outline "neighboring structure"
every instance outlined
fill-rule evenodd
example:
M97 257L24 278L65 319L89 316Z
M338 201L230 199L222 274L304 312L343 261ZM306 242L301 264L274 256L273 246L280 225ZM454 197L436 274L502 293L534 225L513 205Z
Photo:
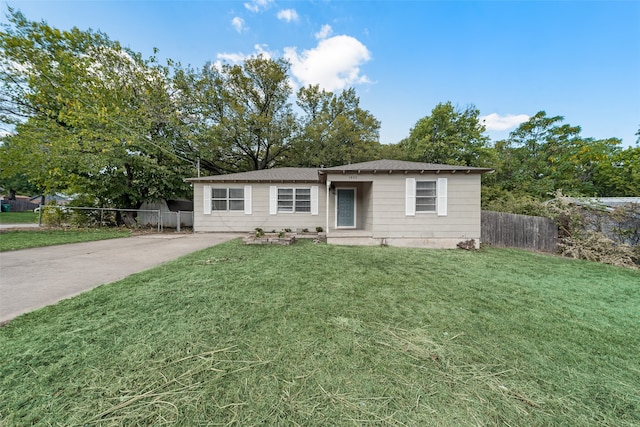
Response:
M34 196L29 199L31 203L33 203L37 205L41 204L45 205L50 204L55 204L59 206L64 206L70 203L73 199L65 195L57 193L57 194L42 196L43 195Z
M577 206L582 208L580 213L585 230L599 232L616 242L636 246L640 245L640 197L586 197L582 198L570 197L565 197L560 199L569 204Z
M480 243L481 225L481 175L493 169L387 160L381 160L329 168L280 168L187 179L194 187L194 232L250 232L258 228L268 231L286 229L299 230L315 230L320 227L326 232L328 243L371 245L385 244L395 246L454 248L459 242L474 239L477 247Z
M586 207L597 210L601 210L611 212L620 207L640 206L640 197L564 197L561 199L568 203Z
M175 228L179 229L182 227L193 227L193 202L189 200L179 199L173 199L171 200L162 200L155 202L146 202L141 205L139 209L145 212L139 212L137 216L137 222L145 226L149 225L153 226L157 225L158 217L157 213L149 211L160 211L161 221L162 227Z

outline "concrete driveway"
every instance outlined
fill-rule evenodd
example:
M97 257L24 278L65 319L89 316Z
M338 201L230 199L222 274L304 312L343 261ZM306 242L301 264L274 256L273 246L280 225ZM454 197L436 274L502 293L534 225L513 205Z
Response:
M243 236L239 234L205 234L155 234L91 242L21 250L0 253L0 325L23 313L55 303L106 283L114 282L132 274L199 250Z

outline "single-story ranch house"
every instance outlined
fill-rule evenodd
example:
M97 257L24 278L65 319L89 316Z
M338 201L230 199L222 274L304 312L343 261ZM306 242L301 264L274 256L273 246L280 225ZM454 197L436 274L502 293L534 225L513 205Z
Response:
M479 246L481 229L481 175L493 169L389 160L380 160L327 168L278 168L187 179L194 187L194 232L253 232L257 227L267 231L289 229L295 231L323 229L326 233L327 242L337 244L358 244L445 248L455 248L459 242L474 239Z

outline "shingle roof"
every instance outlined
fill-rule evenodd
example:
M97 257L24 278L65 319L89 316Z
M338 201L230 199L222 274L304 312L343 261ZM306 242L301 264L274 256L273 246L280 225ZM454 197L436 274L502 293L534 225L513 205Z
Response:
M394 160L386 160L386 159L340 166L323 169L323 172L332 172L359 171L361 172L378 171L458 171L482 173L491 171L494 169L454 165L435 164Z
M319 182L320 179L317 168L298 168L287 167L283 168L267 169L229 174L185 179L189 182Z
M452 172L459 171L466 172L483 173L492 171L494 169L464 166L424 163L393 160L378 160L320 169L314 168L297 168L291 167L268 169L196 178L187 178L186 182L324 182L322 175L330 173L359 172L389 171Z

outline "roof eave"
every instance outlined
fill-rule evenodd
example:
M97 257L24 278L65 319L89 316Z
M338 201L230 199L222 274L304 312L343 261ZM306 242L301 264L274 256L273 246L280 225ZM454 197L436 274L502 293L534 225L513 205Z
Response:
M374 174L381 173L385 173L389 174L396 173L404 173L402 174L417 173L421 174L428 173L433 173L437 174L444 173L450 173L454 174L458 172L468 174L473 173L475 174L492 173L496 171L494 169L486 168L458 168L452 169L448 168L420 169L353 169L330 170L324 169L319 172L328 174L365 173L370 173Z
M320 180L289 179L252 179L248 180L234 179L218 179L196 178L187 178L183 181L191 183L320 183Z

